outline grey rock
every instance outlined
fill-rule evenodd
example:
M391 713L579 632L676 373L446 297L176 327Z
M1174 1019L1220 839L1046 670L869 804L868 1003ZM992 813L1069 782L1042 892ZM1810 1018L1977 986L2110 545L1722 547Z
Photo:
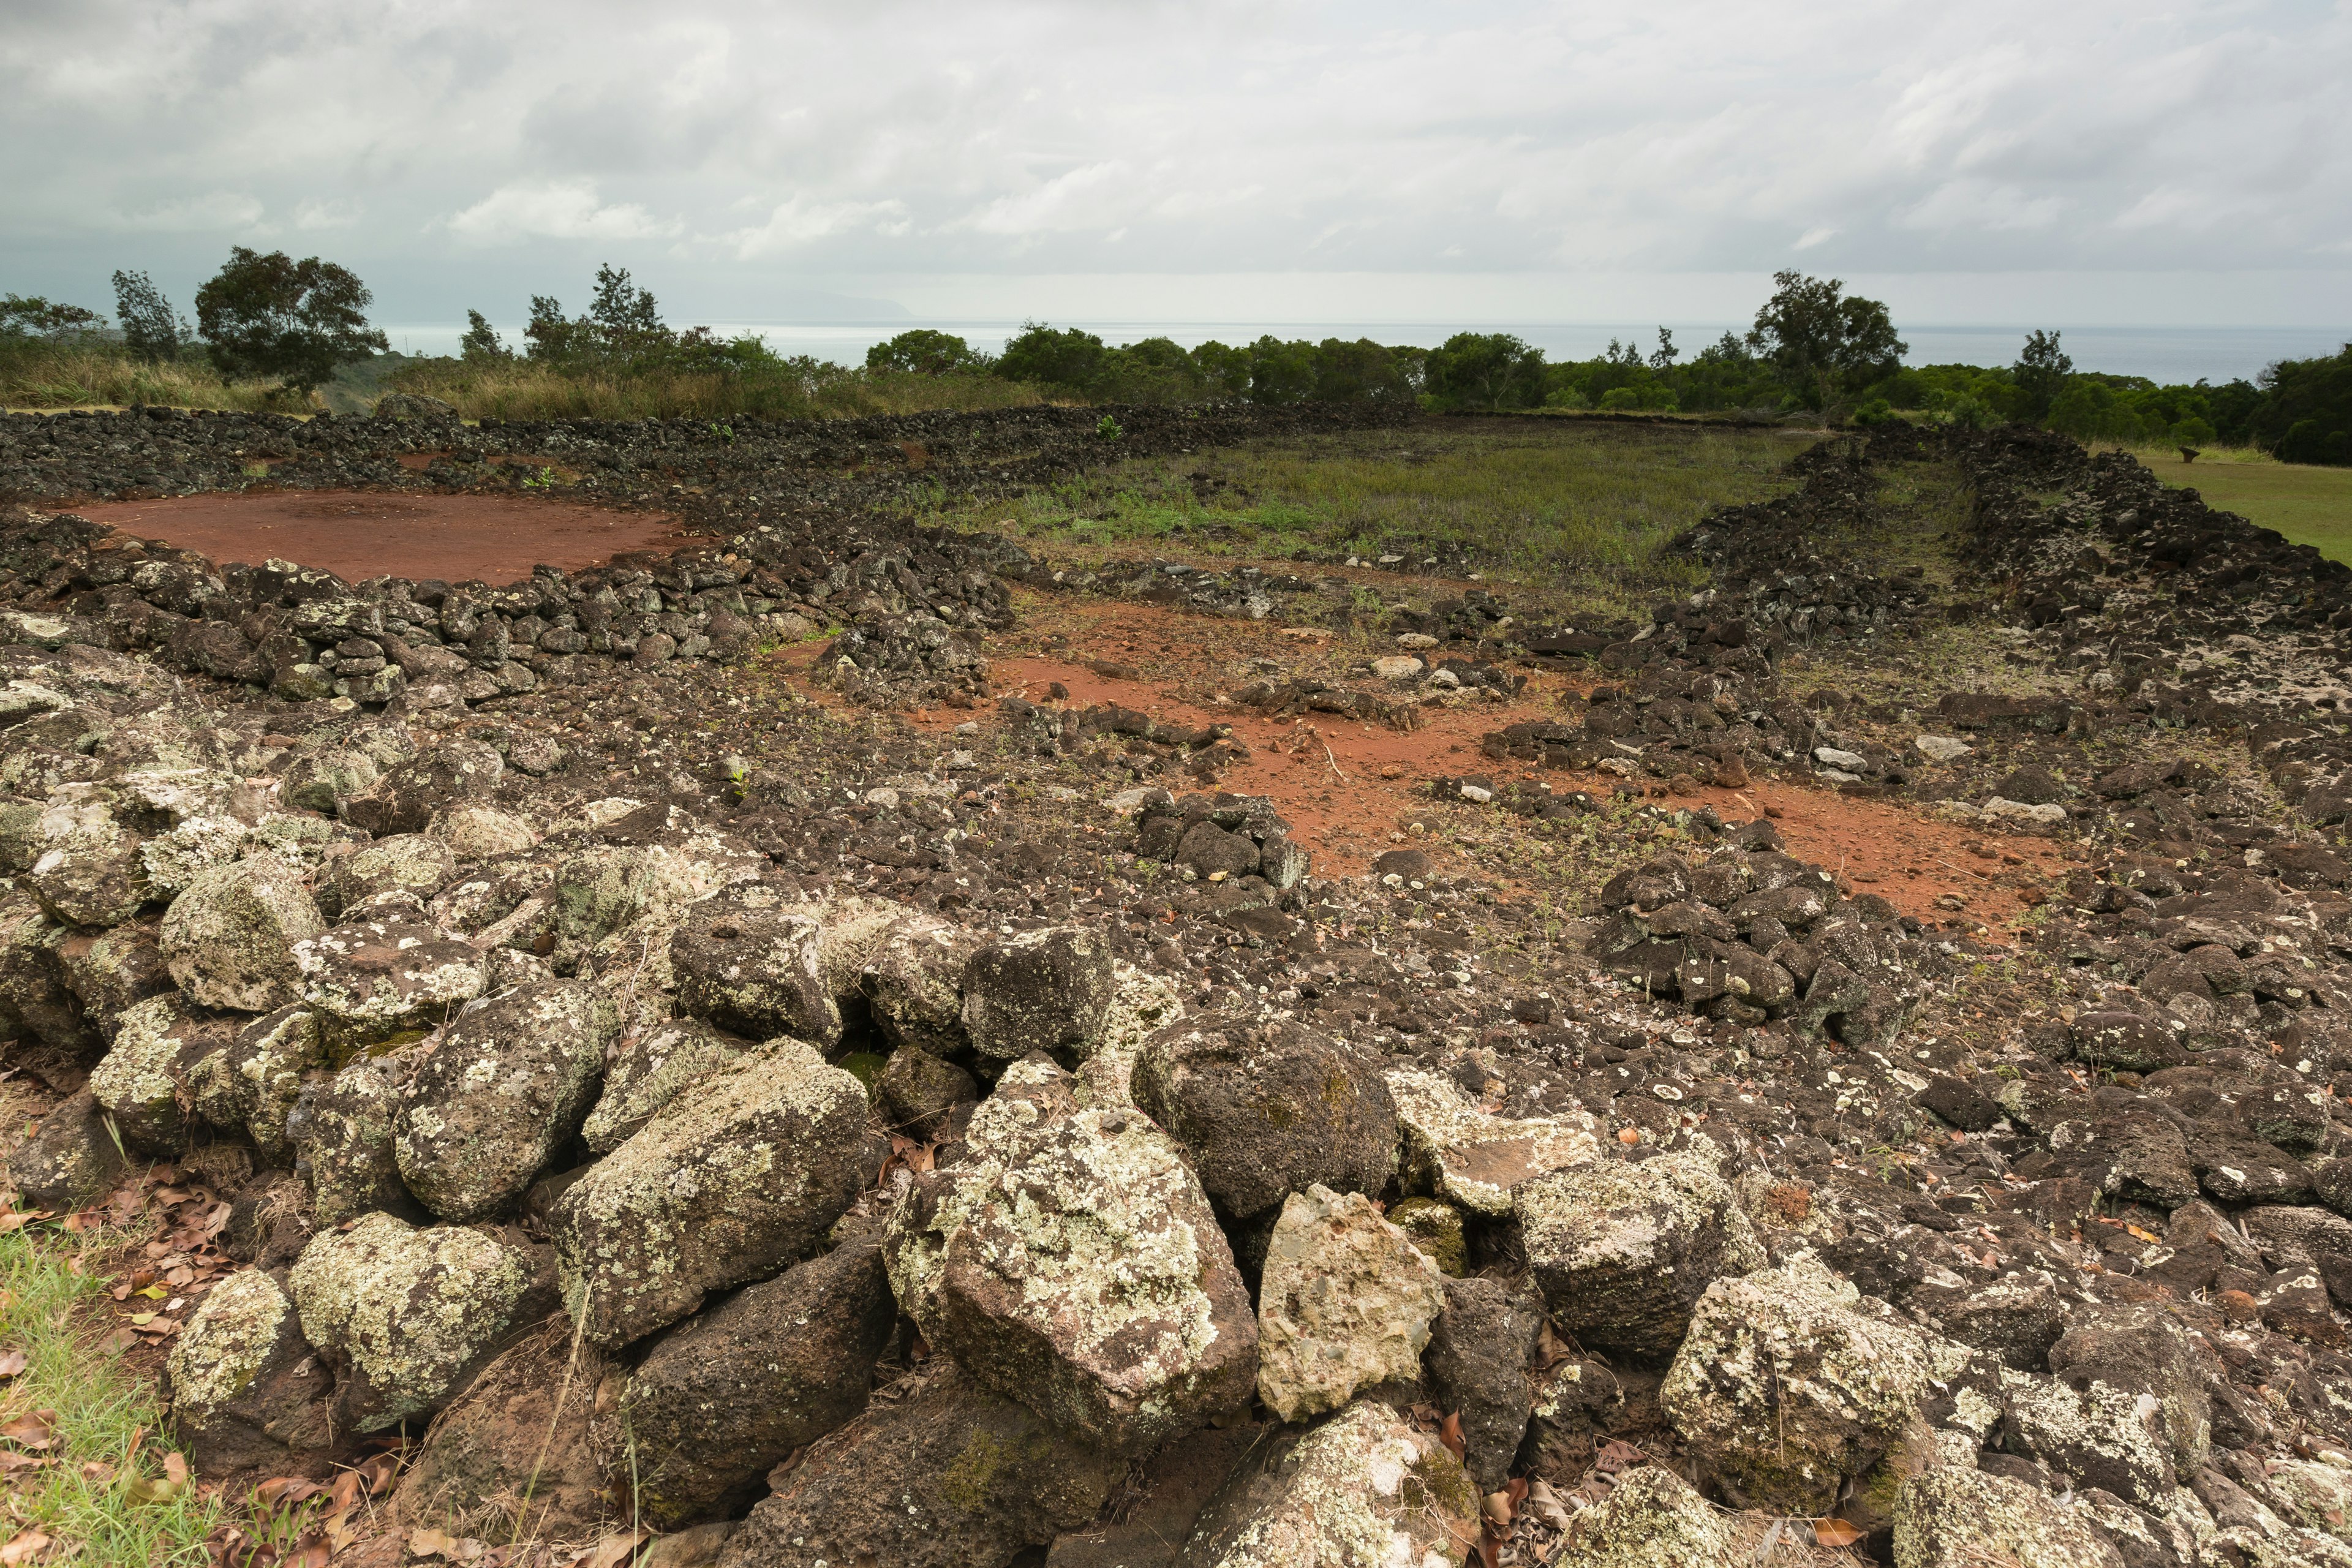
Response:
M249 1468L282 1467L289 1462L289 1452L324 1448L333 1436L328 1414L333 1378L302 1334L294 1303L276 1278L257 1268L232 1274L214 1286L172 1342L166 1367L173 1430L201 1474L216 1475Z
M963 1021L970 1042L982 1057L995 1061L1013 1061L1036 1051L1068 1064L1089 1057L1101 1039L1114 992L1110 949L1099 933L1078 927L1056 926L1022 933L985 946L971 955L963 981Z
M173 978L198 1005L261 1013L299 999L300 977L295 946L326 929L298 869L273 857L258 856L202 873L172 904L160 928L159 943Z
M1366 1388L1416 1378L1433 1321L1444 1303L1443 1279L1435 1266L1360 1194L1339 1194L1316 1185L1286 1200L1273 1232L1259 1290L1256 1383L1261 1400L1284 1421L1297 1421L1339 1408Z
M1580 1340L1598 1347L1662 1356L1680 1344L1700 1297L1717 1279L1748 1273L1766 1261L1761 1245L1730 1188L1695 1153L1666 1153L1638 1163L1612 1161L1552 1173L1521 1187L1515 1207L1516 1227L1530 1268L1556 1319Z
M1434 1322L1425 1358L1429 1390L1439 1409L1460 1415L1466 1468L1481 1495L1502 1489L1528 1427L1534 1395L1527 1367L1545 1321L1544 1301L1528 1282L1485 1278L1444 1280L1444 1306Z

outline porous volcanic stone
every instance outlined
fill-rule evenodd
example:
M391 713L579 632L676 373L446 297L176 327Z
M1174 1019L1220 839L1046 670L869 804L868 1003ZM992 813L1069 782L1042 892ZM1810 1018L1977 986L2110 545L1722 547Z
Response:
M983 1058L1011 1062L1036 1051L1068 1064L1087 1058L1100 1041L1115 990L1108 942L1097 932L1078 927L1056 926L1022 933L979 949L971 955L963 979L963 1021L970 1042Z
M1416 1378L1432 1324L1444 1304L1443 1277L1433 1263L1364 1197L1313 1186L1287 1199L1273 1230L1259 1292L1257 1389L1265 1405L1286 1421L1297 1421L1343 1406L1364 1387Z
M1379 1193L1393 1171L1398 1128L1393 1105L1375 1064L1321 1033L1286 1020L1257 1023L1236 1019L1176 1026L1152 1036L1138 1057L1129 1081L1134 1101L1190 1151L1203 1187L1225 1214L1244 1220L1275 1208L1291 1194L1318 1184L1336 1192Z
M299 998L300 978L294 948L326 929L297 868L272 856L257 856L201 873L172 904L162 923L158 941L173 978L197 1004L209 1007L262 1013Z
M1589 1163L1598 1158L1598 1142L1588 1117L1516 1120L1486 1114L1454 1083L1421 1069L1400 1069L1385 1075L1402 1132L1402 1180L1409 1192L1436 1196L1481 1214L1498 1216L1510 1213L1514 1188L1546 1173Z
M880 1160L869 1156L866 1092L859 1081L797 1041L779 1041L672 1102L563 1194L551 1219L567 1303L593 1343L614 1349L691 1313L709 1291L772 1275L803 1255L872 1180Z
M1072 1078L1039 1056L1016 1063L970 1120L968 1157L920 1175L889 1218L886 1253L896 1296L932 1345L951 1354L984 1384L1029 1404L1057 1425L1107 1448L1134 1455L1245 1404L1257 1366L1257 1336L1245 1289L1208 1203L1173 1140L1131 1108L1079 1109Z

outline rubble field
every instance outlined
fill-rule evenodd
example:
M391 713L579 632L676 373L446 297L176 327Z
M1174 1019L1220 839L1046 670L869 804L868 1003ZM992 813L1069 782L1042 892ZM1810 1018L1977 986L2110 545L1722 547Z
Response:
M223 1503L215 1561L394 1564L1143 1568L1842 1563L2160 1568L2352 1563L2352 1162L2342 1146L2352 1074L2352 571L2163 485L2135 461L2033 431L1825 433L1763 500L1707 510L1601 598L1410 547L1332 561L1040 543L938 522L938 495L1010 499L1100 468L1099 409L733 427L131 414L0 420L0 1013L11 1225L121 1242L90 1343L158 1380L174 1443ZM339 549L350 508L496 508L510 546L571 508L660 533L510 570L404 538L365 574L247 546L235 520L327 515ZM1185 453L1395 423L1440 448L1444 419L1313 410L1116 410L1125 452ZM268 1538L269 1510L312 1482L344 1489L297 1542Z

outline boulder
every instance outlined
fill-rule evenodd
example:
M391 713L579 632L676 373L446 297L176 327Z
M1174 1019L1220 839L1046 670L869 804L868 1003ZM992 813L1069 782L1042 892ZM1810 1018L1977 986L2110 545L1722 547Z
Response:
M2078 1386L2030 1374L2011 1373L2003 1381L2000 1443L2011 1453L2036 1458L2083 1487L2098 1487L2138 1506L2159 1504L2174 1489L2171 1451L2157 1400L2090 1378Z
M471 861L528 851L539 842L539 836L529 820L518 815L484 805L470 804L436 813L429 830L447 846L448 852L458 860Z
M82 1016L109 1042L113 1038L121 1014L136 1003L173 989L173 983L157 941L158 928L154 922L135 922L88 936L68 938L56 946L58 967L66 987L80 1001Z
M304 1087L288 1123L288 1137L296 1152L296 1173L309 1184L314 1218L320 1226L332 1226L376 1209L420 1213L401 1180L394 1144L411 1060L404 1054L361 1055L327 1079L313 1079Z
M866 1090L858 1081L797 1041L776 1041L732 1068L703 1079L693 1093L673 1101L562 1194L550 1220L568 1305L590 1342L614 1349L691 1313L709 1291L772 1276L803 1256L876 1176L880 1158L868 1145Z
M478 800L491 794L504 770L504 761L494 748L480 741L444 740L429 751L392 767L363 794L338 797L337 807L343 818L379 838L425 833L437 810L456 804Z
M42 904L58 921L83 927L110 927L129 920L153 896L139 850L143 838L117 813L113 800L99 785L68 784L53 795L34 829L34 857L26 880Z
M15 1149L7 1163L7 1181L16 1191L21 1207L65 1214L86 1205L110 1191L127 1163L95 1096L86 1088L54 1106L40 1118L37 1128Z
M1598 1158L1598 1142L1588 1117L1515 1120L1486 1114L1454 1082L1421 1069L1400 1069L1385 1075L1402 1133L1400 1180L1407 1192L1436 1196L1483 1215L1497 1216L1510 1214L1515 1188L1551 1171L1589 1163Z
M2261 1250L2264 1259L2273 1269L2299 1263L2317 1269L2337 1306L2352 1310L2352 1222L2323 1207L2263 1205L2245 1211L2239 1216L2246 1234Z
M1832 1513L1843 1479L1864 1472L1886 1449L1938 1377L1957 1375L1967 1352L1935 1342L1830 1271L1814 1255L1801 1251L1776 1268L1709 1284L1658 1394L1660 1408L1708 1472L1738 1505L1811 1517Z
M310 1073L329 1064L318 1017L310 1009L293 1004L244 1025L227 1049L204 1059L191 1076L196 1104L211 1125L225 1130L244 1129L264 1158L282 1162L293 1153L288 1126Z
M695 1018L678 1020L634 1036L620 1046L604 1077L601 1094L581 1130L582 1140L596 1153L609 1153L632 1136L681 1092L713 1073L739 1065L745 1055L759 1049L752 1042L726 1035Z
M210 1476L255 1468L279 1468L289 1461L289 1451L326 1447L332 1438L328 1405L333 1380L303 1335L293 1300L272 1274L248 1268L221 1280L209 1290L172 1344L166 1361L167 1388L173 1435L187 1449L199 1473Z
M971 956L962 982L962 1022L971 1043L984 1059L1012 1062L1036 1051L1069 1065L1089 1057L1101 1039L1115 992L1109 945L1099 932L1076 926L1057 926L1024 932L982 947Z
M964 1068L915 1046L901 1045L888 1058L875 1085L877 1103L891 1131L924 1141L935 1135L956 1107L980 1099L978 1082Z
M1459 1415L1465 1466L1481 1496L1503 1488L1528 1426L1534 1396L1527 1367L1546 1320L1543 1299L1528 1282L1485 1277L1443 1280L1444 1304L1433 1326L1425 1359L1429 1394L1439 1409Z
M1413 1380L1445 1296L1438 1268L1363 1196L1312 1186L1287 1199L1273 1229L1259 1291L1256 1382L1260 1397L1282 1420L1294 1422L1339 1408L1365 1388Z
M607 1051L618 1036L617 1013L599 990L580 981L557 980L520 986L468 1005L419 1052L394 1134L395 1161L405 1187L438 1216L457 1223L483 1217L512 1204L576 1133L594 1098Z
M750 887L730 890L690 908L670 940L668 952L680 1009L730 1033L758 1040L789 1034L829 1051L838 1047L845 1030L843 1004L857 1005L867 958L902 912L898 906L858 899L791 907L776 903L771 889Z
M635 1499L646 1520L666 1530L707 1516L736 1513L757 1496L768 1471L795 1449L817 1440L863 1411L877 1359L898 1321L877 1237L863 1233L815 1258L726 1295L658 1339L627 1380L619 1411L635 1456Z
M1893 1548L1896 1568L1975 1568L1992 1562L2021 1568L2125 1568L2125 1560L2094 1524L2085 1508L2058 1500L2025 1482L1975 1468L1947 1466L1930 1469L1904 1483L1895 1501Z
M300 998L300 975L296 946L326 929L297 868L272 856L258 856L204 872L171 904L159 931L159 944L174 982L202 1006L263 1013Z
M580 1541L598 1536L614 1519L615 1496L626 1498L627 1471L608 1474L594 1436L593 1415L600 1385L614 1373L593 1347L573 1345L568 1323L555 1317L495 1358L432 1422L394 1499L398 1522L408 1529L430 1529L454 1538Z
M1286 1431L1262 1454L1246 1462L1203 1513L1175 1559L1179 1568L1300 1568L1306 1564L1357 1564L1423 1568L1455 1563L1480 1535L1478 1500L1459 1461L1432 1435L1412 1430L1386 1405L1364 1399L1312 1429Z
M193 1086L205 1058L227 1050L236 1036L233 1023L202 1015L173 991L139 1004L122 1015L113 1046L90 1075L89 1088L99 1104L111 1114L124 1142L154 1153L176 1153L186 1139Z
M1603 1500L1573 1514L1564 1538L1565 1549L1557 1561L1581 1568L1746 1568L1751 1560L1730 1524L1711 1503L1663 1465L1651 1464L1618 1473L1615 1485Z
M1260 1023L1228 1021L1175 1026L1154 1034L1137 1057L1129 1082L1134 1102L1188 1149L1205 1192L1226 1215L1244 1220L1276 1208L1290 1194L1318 1184L1332 1191L1377 1194L1386 1185L1395 1162L1398 1120L1386 1085L1374 1063L1322 1033L1287 1020Z
M440 838L418 833L384 837L333 861L320 903L330 914L358 905L378 894L396 889L412 893L421 900L429 899L457 874L452 847Z
M2048 1367L2058 1382L2080 1393L2100 1384L2137 1398L2143 1395L2154 1399L2176 1476L2184 1483L2204 1464L2210 1443L2211 1407L2198 1345L2178 1317L2157 1300L2096 1306L2077 1312L2048 1352Z
M393 918L358 921L336 926L294 944L292 958L299 971L301 999L320 1015L331 1050L339 1061L367 1047L404 1036L415 1037L446 1018L451 1010L481 995L488 981L485 954L470 943L448 938L436 928L417 920Z
M971 1047L963 1022L963 981L976 942L971 934L950 923L911 914L893 925L872 949L861 982L876 1026L890 1041L943 1058L959 1057Z
M341 1370L332 1408L339 1429L375 1432L437 1410L498 1352L511 1331L535 1320L530 1309L543 1308L530 1259L480 1231L457 1227L415 1228L390 1214L372 1212L345 1228L322 1231L307 1246L291 1271L290 1285L304 1336Z
M1135 1455L1246 1404L1259 1349L1247 1293L1208 1203L1175 1142L1140 1113L1123 1106L1081 1110L1074 1079L1040 1056L1015 1063L970 1120L966 1153L953 1165L919 1174L889 1219L885 1247L895 1294L931 1345L952 1355L984 1385L1022 1400L1059 1426L1110 1450Z
M1529 1267L1556 1320L1584 1343L1642 1355L1664 1356L1681 1343L1700 1297L1717 1279L1747 1274L1765 1264L1764 1248L1729 1186L1696 1153L1671 1152L1637 1163L1608 1160L1545 1175L1520 1187L1514 1205L1516 1227Z
M1005 1568L1018 1554L1091 1521L1128 1469L1128 1460L1055 1429L1024 1405L990 1393L940 1357L926 1371L905 1377L860 1417L815 1441L769 1497L756 1505L722 1551L719 1568L772 1568L781 1563L889 1564L893 1568Z

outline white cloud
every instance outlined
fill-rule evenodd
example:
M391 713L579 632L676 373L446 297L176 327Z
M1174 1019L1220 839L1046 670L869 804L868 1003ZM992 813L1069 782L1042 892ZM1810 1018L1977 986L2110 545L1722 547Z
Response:
M447 230L468 241L485 244L509 244L533 238L615 240L632 240L666 237L678 233L683 226L677 219L659 220L644 206L632 203L602 204L595 181L581 178L503 185L478 202L441 220Z
M814 242L861 226L870 226L878 233L905 233L905 205L898 201L824 203L807 202L797 196L773 205L765 222L756 227L740 228L725 236L724 244L739 259L752 260L800 249Z
M161 201L121 218L121 227L163 233L207 234L227 231L249 232L261 225L265 211L262 202L247 193L215 191L204 195Z
M302 231L348 229L357 226L366 212L363 204L352 199L309 200L299 204L295 211L294 226Z

